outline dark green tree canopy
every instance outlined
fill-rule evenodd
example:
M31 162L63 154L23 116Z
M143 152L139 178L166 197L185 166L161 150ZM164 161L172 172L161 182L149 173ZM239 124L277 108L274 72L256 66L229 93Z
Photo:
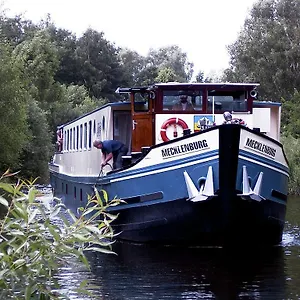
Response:
M17 62L12 59L11 50L10 48L0 43L0 108L0 126L1 130L0 139L0 170L5 170L8 168L17 168L19 165L20 154L29 141L27 119L26 112L26 108L28 100L28 94L22 81L21 71L21 67Z
M82 84L86 86L89 92L90 96L93 96L97 98L102 98L114 95L114 92L118 86L122 85L123 81L122 69L119 56L119 49L113 44L106 40L103 32L100 33L89 28L78 41L77 44L76 55L81 67L79 81L80 82L75 82L80 85Z
M280 100L281 97L288 98L292 96L295 88L299 87L300 83L300 15L300 2L297 0L259 0L253 7L249 16L244 23L244 27L239 36L236 42L228 47L231 60L231 65L229 69L225 71L225 80L232 81L261 82L261 88L260 89L261 95L271 100Z

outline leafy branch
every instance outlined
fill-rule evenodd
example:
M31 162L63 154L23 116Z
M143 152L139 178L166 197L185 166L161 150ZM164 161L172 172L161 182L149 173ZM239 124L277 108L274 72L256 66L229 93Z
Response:
M0 208L6 208L6 214L0 222L0 299L59 299L61 295L56 292L58 285L53 276L62 264L66 263L66 258L72 256L78 258L89 269L89 263L85 255L85 251L95 251L113 254L111 246L113 242L114 233L110 223L118 217L109 213L105 210L110 206L119 204L120 200L115 199L109 202L106 193L102 192L102 198L95 188L95 197L89 197L86 206L78 209L78 217L71 211L57 198L50 199L44 196L34 187L33 182L18 180L16 184L2 182L4 178L14 176L8 170L0 178ZM86 292L83 283L80 287L80 292Z

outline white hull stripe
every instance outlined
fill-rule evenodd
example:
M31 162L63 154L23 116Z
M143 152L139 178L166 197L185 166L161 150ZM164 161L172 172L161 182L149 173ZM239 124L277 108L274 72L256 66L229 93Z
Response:
M239 154L239 158L253 163L256 164L263 166L269 169L271 169L277 172L279 172L283 174L288 177L289 177L289 174L286 172L278 168L272 166L268 164L263 163L253 159L251 159L247 157L240 155Z
M136 174L122 177L110 180L110 183L137 178L151 175L165 172L173 170L180 168L186 167L202 163L217 159L219 158L219 155L215 155L215 156L210 157L200 160L194 160L194 161L178 165L151 171L140 174Z

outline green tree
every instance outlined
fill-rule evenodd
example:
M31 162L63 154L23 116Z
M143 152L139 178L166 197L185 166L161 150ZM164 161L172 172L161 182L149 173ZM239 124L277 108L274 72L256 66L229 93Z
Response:
M195 79L196 79L196 82L202 83L207 82L205 83L212 82L217 82L221 81L217 78L214 78L206 76L206 78L204 72L200 70L197 75Z
M125 48L120 50L120 57L121 63L123 70L123 79L124 83L128 86L139 86L143 85L143 80L141 80L141 76L142 72L146 65L146 59L135 51L130 50L130 49Z
M24 87L21 77L22 68L17 62L12 59L11 51L8 46L0 43L0 108L0 126L1 130L0 139L0 170L6 170L7 168L16 169L19 167L19 163L20 155L23 149L28 142L28 132L26 110L28 98L28 95Z
M80 67L80 80L74 84L85 85L91 97L102 98L108 98L113 99L115 95L114 92L119 86L123 84L123 74L119 54L119 49L113 44L105 39L103 31L101 33L88 28L81 38L78 39L77 44L76 55L79 61Z
M282 127L283 131L287 132L292 136L295 138L300 138L300 117L299 119L300 111L300 93L296 90L295 89L294 94L291 98L287 100L283 98L282 99L283 104L282 113Z
M80 73L81 69L79 60L76 55L77 41L75 34L74 34L69 31L64 29L58 28L53 24L48 24L47 29L49 33L51 40L56 46L59 60L59 65L57 70L54 76L55 81L64 84L74 84L79 83L81 74Z
M21 174L23 178L35 178L39 177L38 181L41 183L47 183L49 179L48 163L53 152L52 141L48 123L47 118L46 112L41 109L38 104L36 100L31 100L28 105L27 112L28 118L28 122L30 137L30 141L23 150L21 155L22 161L22 169Z
M160 69L156 78L155 77L155 82L166 82L175 81L176 79L176 75L173 69L166 67L167 68Z
M14 52L16 60L23 65L24 73L24 78L27 82L28 91L35 100L37 100L41 108L45 110L49 109L49 103L56 100L53 98L54 76L58 69L59 63L57 49L51 41L50 37L46 30L39 30L31 40L26 40L15 48Z
M37 26L32 23L32 21L24 19L21 15L18 15L14 17L10 18L5 15L5 12L0 13L0 40L8 43L14 47L21 43L25 40L33 37L34 33L38 30Z
M104 99L100 99L90 98L88 92L84 86L72 85L60 85L60 94L56 101L51 104L50 111L51 118L50 125L52 132L56 132L57 125L61 125L74 119L85 113L87 113L100 106L104 105L107 101Z
M146 59L149 66L154 66L158 68L158 72L162 69L168 68L173 70L173 71L176 76L175 80L179 82L187 82L191 80L193 73L193 63L188 61L187 54L182 51L178 46L174 45L173 46L163 47L157 50L151 49L150 50Z
M283 97L288 99L293 95L294 91L300 84L300 45L300 2L297 0L261 0L254 5L249 16L245 21L244 26L236 42L228 47L230 58L230 68L224 72L224 79L230 81L260 82L261 86L259 90L262 96L272 100L279 100Z

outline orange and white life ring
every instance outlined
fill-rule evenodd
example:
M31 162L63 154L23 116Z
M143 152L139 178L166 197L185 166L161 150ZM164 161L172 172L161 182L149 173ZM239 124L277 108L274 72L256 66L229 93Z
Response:
M176 139L177 135L176 125L178 125L184 130L184 129L188 129L188 125L182 119L178 118L171 118L167 120L162 124L160 134L163 141L165 142L170 140L167 136L167 132L166 132L168 127L172 125L175 125L174 137L175 137Z

